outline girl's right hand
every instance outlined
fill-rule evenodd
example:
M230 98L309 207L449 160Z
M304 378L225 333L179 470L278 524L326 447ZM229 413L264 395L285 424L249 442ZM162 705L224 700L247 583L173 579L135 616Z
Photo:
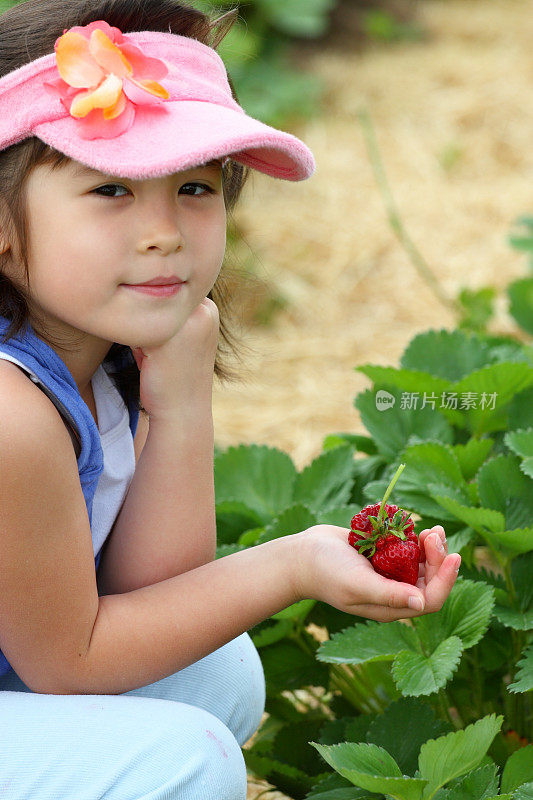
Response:
M420 565L420 575L416 586L386 578L375 572L369 560L354 549L348 542L349 529L327 525L318 525L294 535L297 565L295 592L298 599L311 598L323 601L342 611L374 620L385 622L428 614L441 609L456 580L461 559L458 554L448 555L443 528L439 525L419 535L423 560Z

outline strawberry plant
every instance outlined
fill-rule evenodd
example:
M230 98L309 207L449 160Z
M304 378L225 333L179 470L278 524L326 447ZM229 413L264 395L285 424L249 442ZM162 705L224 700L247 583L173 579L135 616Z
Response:
M372 386L354 399L367 434L337 433L326 438L323 452L299 473L287 453L262 445L241 446L217 452L215 462L219 556L321 523L346 526L366 507L378 527L389 524L402 533L405 520L394 509L379 519L380 500L400 464L405 464L389 500L410 511L416 534L440 522L446 529L449 551L462 553L461 574L441 611L407 621L380 623L357 618L314 600L303 600L270 618L250 631L265 667L268 716L245 754L249 771L296 800L351 800L355 798L399 798L405 800L489 800L495 798L533 799L533 347L527 336L533 332L533 311L528 278L509 287L510 311L521 328L516 336L498 336L479 332L430 330L413 337L395 368L366 364L357 368L370 379ZM526 218L517 245L533 253L532 222Z

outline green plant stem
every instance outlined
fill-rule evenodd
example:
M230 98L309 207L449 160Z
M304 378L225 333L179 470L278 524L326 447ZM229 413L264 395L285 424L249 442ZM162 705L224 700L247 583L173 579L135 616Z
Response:
M366 109L361 109L357 115L361 124L366 143L370 161L373 168L375 177L383 199L390 225L420 276L425 281L439 301L445 306L458 314L459 310L457 302L446 295L426 261L406 231L395 203L387 180L370 116Z
M405 468L405 464L400 464L396 471L387 488L384 494L383 498L381 502L380 507L377 518L379 524L385 515L385 505L395 485L401 474Z

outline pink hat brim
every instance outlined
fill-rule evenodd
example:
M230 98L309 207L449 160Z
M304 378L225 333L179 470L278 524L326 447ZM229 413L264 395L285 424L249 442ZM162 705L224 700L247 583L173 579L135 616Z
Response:
M260 122L239 111L209 102L179 100L153 106L137 106L135 113L135 121L131 128L116 138L89 140L79 138L75 120L71 116L39 124L33 131L41 140L73 159L104 173L139 180L178 172L228 155L234 160L271 176L291 181L304 180L314 173L315 162L311 151L296 137Z

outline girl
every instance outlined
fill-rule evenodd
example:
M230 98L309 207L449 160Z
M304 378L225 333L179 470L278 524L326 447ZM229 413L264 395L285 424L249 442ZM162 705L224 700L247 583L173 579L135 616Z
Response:
M224 322L224 294L219 274L225 250L226 213L233 208L250 167L278 178L301 180L313 174L313 156L301 141L248 117L238 104L215 48L228 25L227 15L215 23L199 12L171 0L27 0L0 16L0 418L0 648L0 707L5 738L0 757L0 789L7 800L62 798L241 800L246 797L246 773L241 748L259 725L264 706L264 675L247 629L302 598L316 598L352 614L384 622L440 610L455 581L460 557L448 554L441 526L420 534L424 558L417 587L384 579L349 546L345 528L319 526L216 560L211 397L213 374L223 369L217 356L220 307L223 338L229 341Z

